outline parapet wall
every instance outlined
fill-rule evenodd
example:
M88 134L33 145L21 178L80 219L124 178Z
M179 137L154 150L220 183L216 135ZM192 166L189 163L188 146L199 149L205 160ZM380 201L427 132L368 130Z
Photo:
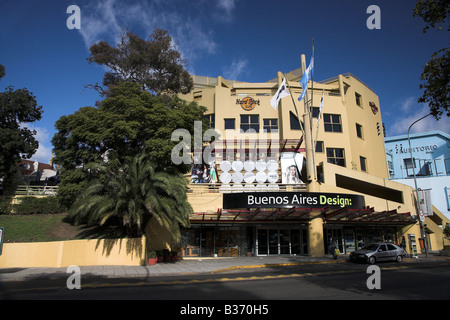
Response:
M62 241L27 243L4 243L2 254L0 257L0 268L53 267L67 267L71 265L83 266L92 265L143 265L145 261L145 246L146 242L145 237L140 238L122 239L104 239L82 240Z

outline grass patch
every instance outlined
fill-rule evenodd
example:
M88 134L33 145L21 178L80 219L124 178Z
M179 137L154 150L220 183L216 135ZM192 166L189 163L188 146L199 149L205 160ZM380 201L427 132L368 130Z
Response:
M28 215L0 215L0 227L4 227L4 243L13 242L38 242L55 241L79 239L78 236L81 230L77 227L69 224L63 221L66 215L65 213L63 214L50 214Z

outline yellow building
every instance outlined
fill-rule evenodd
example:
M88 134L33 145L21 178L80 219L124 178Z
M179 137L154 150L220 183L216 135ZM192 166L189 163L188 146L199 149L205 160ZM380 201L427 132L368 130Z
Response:
M220 134L220 139L206 149L212 157L194 161L188 198L195 211L191 218L191 228L183 231L182 244L184 256L303 255L324 256L332 238L337 241L340 251L346 254L369 242L378 241L400 243L404 235L409 253L420 253L421 232L412 188L389 180L385 151L383 128L378 95L352 74L344 74L325 81L309 82L307 95L303 101L298 101L302 89L299 83L302 72L298 69L284 75L278 71L276 78L266 82L252 83L225 80L221 77L213 78L194 76L195 88L182 99L195 101L207 108L205 115L214 129ZM285 79L292 96L284 96L274 108L270 102ZM426 217L427 230L438 230L436 222ZM203 137L207 147L211 137Z

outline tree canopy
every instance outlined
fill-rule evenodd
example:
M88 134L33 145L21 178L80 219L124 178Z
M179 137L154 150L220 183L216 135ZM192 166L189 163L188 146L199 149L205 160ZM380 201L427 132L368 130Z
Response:
M419 88L424 89L423 95L419 98L418 102L423 103L428 103L431 113L438 121L445 112L446 116L450 116L450 48L443 48L431 55L431 58L424 67L424 70L421 76L422 83ZM421 17L425 23L423 30L424 34L431 28L437 27L439 31L444 29L441 25L447 21L450 10L450 2L447 0L418 0L415 6L413 15ZM450 23L447 28L446 32L450 32Z
M180 226L189 227L189 214L193 211L186 197L186 190L187 180L180 174L169 174L165 172L156 170L155 164L151 162L144 153L126 161L122 167L110 170L103 166L92 167L92 170L104 173L100 178L93 180L71 207L69 218L73 218L75 222L89 225L111 225L127 236L142 236L150 219L155 219L163 226L167 228L176 239L180 238Z
M4 92L0 92L0 176L7 185L16 170L15 164L22 158L31 158L38 148L39 144L35 137L36 131L28 128L25 124L40 120L43 112L42 106L38 106L35 96L25 88L15 90L12 86L8 86ZM0 65L0 80L5 74L5 69L3 65Z
M91 55L86 59L91 63L95 63L108 67L111 71L104 74L103 85L108 88L106 90L98 85L93 85L97 90L106 93L111 86L117 85L117 83L125 81L137 83L144 89L155 95L159 95L163 93L188 93L193 87L193 82L191 77L185 68L186 66L179 52L174 47L172 38L167 31L157 28L152 33L148 41L142 39L132 32L124 32L121 37L121 42L115 47L111 47L106 41L101 41L91 46L90 49Z
M193 86L192 78L186 70L181 55L173 46L173 41L166 31L157 28L151 35L148 42L129 32L123 33L121 42L115 48L103 41L91 46L90 62L108 67L111 71L104 74L103 87L96 85L92 86L101 93L103 100L96 102L96 107L83 107L71 115L60 117L55 126L57 131L52 140L55 164L62 165L58 195L60 202L70 210L72 219L80 223L108 225L125 232L127 236L142 236L149 219L154 218L169 230L175 237L179 237L179 227L189 225L188 215L192 210L186 198L186 180L182 175L192 169L190 164L172 162L172 152L180 141L172 141L172 133L178 129L184 129L183 134L190 133L192 144L196 131L196 122L201 121L203 134L209 127L203 115L206 109L195 102L188 102L179 98L176 94L189 92Z
M160 171L184 173L191 169L190 165L184 164L175 165L171 160L172 149L177 145L178 141L171 141L172 132L176 129L182 128L188 130L194 137L194 121L203 121L203 130L207 129L206 121L203 116L205 109L194 102L187 102L175 96L169 97L154 96L144 90L136 83L123 82L111 88L109 96L99 103L98 107L85 107L81 108L73 114L61 117L55 124L57 131L52 140L55 155L54 162L62 166L59 195L65 204L70 206L90 178L89 165L95 163L106 163L110 166L123 164L139 154L147 154L152 162L157 164L156 170ZM105 161L105 157L112 153L117 155L116 161Z

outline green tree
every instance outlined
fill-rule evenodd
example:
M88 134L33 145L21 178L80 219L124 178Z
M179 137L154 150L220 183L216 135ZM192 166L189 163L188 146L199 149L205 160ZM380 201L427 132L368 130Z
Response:
M447 224L443 231L444 235L445 238L449 240L450 240L450 224Z
M419 87L424 90L423 95L419 98L418 102L423 103L428 103L430 111L435 118L439 120L445 112L448 118L450 115L450 108L449 104L450 98L450 48L443 48L433 54L425 66L420 78L423 82ZM443 30L442 24L444 24L448 18L450 10L450 2L447 0L418 0L415 6L413 15L421 17L426 24L422 31L425 33L431 28L438 26L438 30ZM450 25L446 30L450 32Z
M121 41L116 47L111 47L106 41L101 41L91 46L90 49L91 55L86 59L91 63L95 63L108 67L111 71L104 74L103 84L107 89L102 87L97 84L92 86L103 94L107 94L109 88L121 82L125 81L138 83L141 87L155 95L159 95L163 93L189 93L193 87L193 81L187 70L185 69L186 65L182 58L180 53L173 47L173 42L171 37L167 31L157 28L152 33L148 41L140 38L132 32L125 32L122 34Z
M16 172L16 168L15 164L22 158L30 158L36 151L39 145L38 141L34 137L37 131L28 129L25 124L40 120L43 112L42 106L38 106L35 96L25 88L14 90L13 86L8 86L4 92L0 92L0 179L3 179L5 184L9 183L12 176ZM5 69L3 65L0 65L0 79L5 75Z
M207 130L207 123L203 116L205 109L194 102L187 102L175 96L169 97L154 96L143 89L137 83L123 82L111 89L108 97L99 103L98 107L83 107L73 114L61 117L55 124L57 131L52 140L55 155L54 162L62 166L61 173L61 180L58 195L63 204L69 207L84 188L93 176L89 166L93 164L100 164L105 162L105 157L110 153L117 153L117 162L109 161L107 166L112 167L131 159L138 154L145 153L157 166L158 171L186 173L191 168L189 164L183 164L175 165L171 159L172 149L180 142L171 140L172 131L181 128L188 130L194 137L194 121L203 121L203 130Z
M138 155L115 170L110 170L105 166L98 166L90 168L96 172L107 171L100 178L91 182L89 186L71 207L70 216L78 223L85 223L89 226L98 224L102 225L110 223L122 229L127 236L142 236L145 232L145 228L150 219L154 218L163 226L167 228L178 241L180 237L180 226L189 227L189 214L193 211L186 197L187 181L181 174L171 174L156 170L156 166L152 163L147 155Z

